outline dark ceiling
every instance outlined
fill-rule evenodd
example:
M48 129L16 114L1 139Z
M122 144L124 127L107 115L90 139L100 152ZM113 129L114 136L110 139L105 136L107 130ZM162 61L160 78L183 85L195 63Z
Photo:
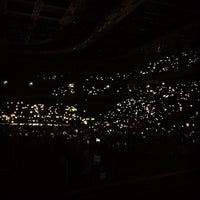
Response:
M179 0L95 0L1 0L0 4L1 12L1 28L0 32L1 36L0 42L1 50L1 65L5 67L10 73L10 67L13 71L28 70L26 71L49 70L60 71L81 70L90 70L109 69L113 70L120 66L129 68L135 66L146 58L158 56L169 52L187 49L199 49L200 43L200 14L197 0L184 1Z

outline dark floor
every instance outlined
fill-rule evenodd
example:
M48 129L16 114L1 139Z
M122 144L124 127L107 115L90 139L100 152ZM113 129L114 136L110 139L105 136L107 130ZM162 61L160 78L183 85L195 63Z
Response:
M193 151L186 153L181 153L174 155L161 152L157 153L150 152L145 148L146 153L141 151L136 153L132 152L123 152L113 153L107 152L107 159L102 159L101 163L89 166L89 158L80 156L81 150L76 152L73 148L63 153L63 149L58 145L29 145L14 145L1 143L0 190L0 199L57 199L135 199L145 198L160 199L200 199L200 190L199 177L200 169L199 160L200 160L198 148Z

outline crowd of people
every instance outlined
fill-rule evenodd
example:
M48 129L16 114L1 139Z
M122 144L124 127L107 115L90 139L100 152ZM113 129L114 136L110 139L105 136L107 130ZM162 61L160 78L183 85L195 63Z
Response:
M39 81L56 81L57 88L52 89L52 82L50 88L46 88L48 92L45 100L33 95L29 98L16 94L13 100L5 95L1 97L0 118L0 136L12 146L9 151L9 160L17 173L28 170L34 170L41 175L40 168L36 163L40 162L43 168L42 172L46 175L44 179L48 180L52 176L63 185L76 185L82 182L92 183L100 181L122 177L127 177L131 174L136 176L138 170L143 169L144 163L149 165L147 172L162 168L162 164L170 168L170 161L175 161L185 158L189 159L196 158L199 149L200 135L200 118L199 114L200 108L200 80L187 80L181 79L171 82L170 80L164 81L156 80L152 81L150 76L148 79L145 75L180 69L181 66L188 68L198 61L198 52L194 51L183 52L178 56L172 55L161 60L149 63L146 69L135 72L118 73L113 76L101 76L91 75L80 80L66 83L63 76L55 75L49 78L44 76L37 76ZM3 91L9 90L9 81L3 80ZM30 89L37 84L37 80L28 80ZM67 102L69 96L76 96ZM138 84L136 79L141 80Z
M181 132L181 139L186 140L191 143L199 143L199 105L200 99L199 92L199 80L194 81L180 81L176 83L166 83L150 84L138 86L129 86L132 95L127 94L122 98L118 99L113 97L113 101L108 107L107 99L112 97L104 97L104 102L96 101L93 106L93 113L91 112L91 108L87 107L88 104L83 104L82 108L79 104L68 105L62 100L54 104L46 103L26 103L22 101L7 101L1 104L1 116L0 114L1 125L12 127L15 131L18 126L21 128L16 133L9 132L8 136L13 136L14 134L26 136L33 134L40 136L44 132L53 138L56 135L62 135L67 138L70 134L77 135L97 134L104 135L104 134L113 135L118 134L125 135L129 133L134 134L139 134L145 140L155 134L167 135L180 134ZM105 106L104 110L97 111L99 106L101 107ZM26 130L30 128L30 131Z

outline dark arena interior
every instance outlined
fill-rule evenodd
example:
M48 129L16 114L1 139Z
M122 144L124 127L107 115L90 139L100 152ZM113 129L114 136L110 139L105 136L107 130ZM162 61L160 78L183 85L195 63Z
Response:
M0 79L0 199L39 199L54 199L58 200L71 199L150 199L200 199L200 187L199 180L200 164L200 16L198 0L58 0L0 0L0 21L1 25L0 34L0 64L1 68Z

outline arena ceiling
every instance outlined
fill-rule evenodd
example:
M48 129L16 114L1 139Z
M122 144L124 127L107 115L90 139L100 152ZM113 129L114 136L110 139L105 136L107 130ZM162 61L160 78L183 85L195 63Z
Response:
M0 4L1 12L1 28L0 32L1 36L0 42L2 59L1 57L1 63L6 66L12 64L27 68L27 66L36 67L47 69L51 66L54 70L59 68L67 70L70 69L83 69L89 67L90 69L109 68L114 68L118 65L134 65L131 63L137 63L147 57L163 54L172 51L176 51L182 49L199 48L200 23L200 14L198 4L198 0L182 1L184 0L1 0Z

